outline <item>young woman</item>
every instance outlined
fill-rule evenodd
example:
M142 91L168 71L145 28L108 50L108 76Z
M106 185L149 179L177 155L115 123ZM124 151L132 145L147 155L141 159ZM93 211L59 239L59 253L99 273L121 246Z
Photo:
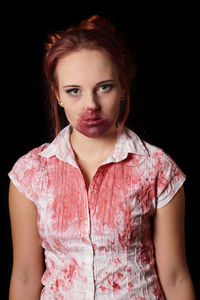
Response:
M170 156L161 149L142 140L131 130L124 125L129 112L130 84L134 69L130 54L122 37L117 34L114 27L104 17L94 16L59 34L51 34L44 60L44 69L49 87L51 104L55 129L55 138L52 143L47 143L32 150L17 161L9 174L10 181L9 201L13 243L13 267L10 288L10 300L36 299L105 300L118 299L123 300L127 299L145 300L150 299L195 300L193 287L185 256L184 233L184 186L185 176ZM68 124L63 128L59 121L59 109L64 111ZM43 270L43 252L44 248L45 268Z

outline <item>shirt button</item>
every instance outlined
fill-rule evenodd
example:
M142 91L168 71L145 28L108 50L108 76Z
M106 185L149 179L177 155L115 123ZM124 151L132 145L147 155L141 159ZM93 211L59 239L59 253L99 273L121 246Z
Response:
M97 189L94 189L94 193L95 195L99 192L98 191Z

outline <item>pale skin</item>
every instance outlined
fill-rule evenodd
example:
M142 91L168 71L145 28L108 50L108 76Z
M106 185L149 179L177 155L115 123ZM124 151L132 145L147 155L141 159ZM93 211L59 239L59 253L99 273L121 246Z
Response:
M115 124L119 111L120 101L123 101L123 90L119 83L117 70L115 66L107 56L97 51L85 50L83 51L75 52L66 57L58 63L56 70L56 75L58 83L58 89L53 88L58 100L65 111L67 117L73 129L70 141L86 183L87 189L98 167L109 155L116 143ZM164 294L167 300L195 300L194 290L185 255L184 223L185 207L185 199L183 186L170 202L162 208L157 209L154 220L153 240L154 244L157 269ZM44 270L43 263L43 253L41 245L41 240L37 230L37 211L34 203L19 192L11 181L9 192L9 204L12 232L14 261L11 279L9 300L39 300L42 287L41 282L41 278ZM86 136L76 129L77 117L83 110L90 110L99 111L111 121L111 127L101 136L93 138ZM112 80L113 88L105 85L98 86L97 84L106 80ZM80 86L69 93L65 91L71 89L70 87L64 88L67 84L67 86L75 85Z

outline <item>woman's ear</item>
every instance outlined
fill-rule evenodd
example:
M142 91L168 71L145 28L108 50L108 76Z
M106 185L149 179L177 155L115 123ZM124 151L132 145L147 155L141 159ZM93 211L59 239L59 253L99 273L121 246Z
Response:
M51 86L52 94L53 92L55 96L58 101L60 101L60 98L58 89L56 85L54 84L56 83L52 83Z
M53 84L52 82L51 86L52 94L53 92L55 96L58 103L62 108L63 106L63 104L60 100L59 92L57 87L54 82Z

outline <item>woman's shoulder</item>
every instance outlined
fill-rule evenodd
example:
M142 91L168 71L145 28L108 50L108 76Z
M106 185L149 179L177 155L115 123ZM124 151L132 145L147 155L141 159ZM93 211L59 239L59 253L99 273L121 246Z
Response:
M20 160L26 160L27 162L29 161L32 162L30 161L38 162L36 161L40 162L41 161L41 157L40 153L44 150L46 149L49 144L47 143L45 143L37 147L33 148L26 153L17 159Z
M175 176L176 180L185 181L186 177L185 173L184 173L180 167L174 159L166 150L161 147L151 144L145 141L144 142L146 149L148 149L150 165L151 167L151 171L153 170L156 175L157 178L164 178L169 181Z
M17 159L14 164L12 170L12 172L28 172L29 170L34 171L32 170L37 170L41 168L43 163L43 160L40 154L48 145L48 143L45 143L41 145L30 150Z
M29 155L29 156L33 157L38 158L40 157L40 153L45 149L46 149L49 144L50 143L45 143L37 147L33 148L23 155L24 157Z
M44 163L41 156L40 157L40 152L47 147L47 143L32 149L28 152L19 158L17 159L8 175L11 180L21 193L23 194L29 199L35 202L38 194L38 190L40 186L40 183L43 177L44 169Z
M149 153L147 167L148 165L148 173L147 171L148 176L154 180L154 186L156 186L157 193L156 204L156 208L160 208L167 204L170 200L171 201L181 186L182 186L186 179L186 175L177 163L168 152L159 146L153 145L145 141L144 140L144 144Z
M175 164L175 162L171 155L164 149L163 148L158 146L154 144L152 144L144 140L143 139L143 143L145 147L146 148L148 153L149 159L155 162L156 163L161 164L165 162L168 163Z
M144 139L140 134L134 133L136 132L129 128L126 128L128 134L125 136L128 136L128 142L130 145L130 139L131 139L134 145L133 150L134 150L136 154L142 154L146 156L149 160L158 161L168 160L169 161L173 161L173 160L169 154L161 147L155 144L154 145L151 141Z
M129 150L134 154L132 157L134 162L135 160L135 154L139 154L139 157L141 157L140 162L145 162L145 163L149 168L152 172L156 173L160 171L160 170L163 171L163 169L175 168L179 168L177 164L173 158L173 154L172 156L163 148L162 147L155 144L150 141L145 139L139 135L136 134L132 129L126 128L125 135L125 139L124 139L128 149ZM142 164L140 164L142 168L143 168ZM131 164L129 161L129 165ZM135 166L135 164L132 165Z

